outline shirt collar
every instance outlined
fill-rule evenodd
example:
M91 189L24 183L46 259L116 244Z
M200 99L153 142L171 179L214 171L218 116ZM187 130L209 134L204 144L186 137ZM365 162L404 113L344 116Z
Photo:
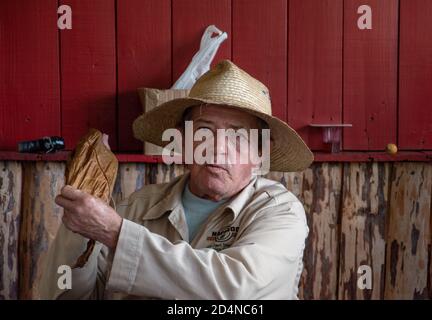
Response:
M235 220L246 204L252 197L255 191L255 183L257 178L255 175L246 186L237 194L230 199L227 203L224 209L224 211L225 211L229 210L232 214L232 218L231 222Z
M189 176L189 171L183 175L175 179L172 183L172 187L168 194L164 198L149 209L146 215L141 219L146 220L150 220L159 218L167 212L172 211L180 205L181 205L181 200L183 189L184 191L185 184L188 180Z

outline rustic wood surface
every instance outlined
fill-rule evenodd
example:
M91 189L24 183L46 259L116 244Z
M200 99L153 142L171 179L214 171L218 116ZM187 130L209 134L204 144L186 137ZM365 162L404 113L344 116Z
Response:
M391 183L388 231L385 299L424 299L428 297L428 259L430 259L431 233L430 217L431 213L432 173L432 168L430 164L400 163L394 165Z
M0 161L0 300L7 299L18 299L18 242L20 222L21 204L22 178L22 168L20 163L15 161L6 162Z
M265 177L281 182L303 202L310 230L304 254L304 270L301 281L299 295L303 299L417 299L430 298L430 283L427 276L430 271L431 224L432 164L428 163L316 163L303 172L295 173L271 172ZM2 161L0 165L0 209L4 216L0 223L0 249L2 254L0 260L0 298L11 299L18 297L25 299L38 298L38 284L47 250L60 225L62 209L54 204L54 200L64 183L64 162L32 162ZM178 165L168 166L161 164L121 163L114 191L113 198L116 203L128 197L133 192L148 184L168 182L185 171L184 167ZM372 290L360 290L357 286L359 265L369 265L372 270ZM17 247L19 237L19 255ZM17 281L20 277L20 289Z
M385 220L387 212L390 166L389 164L367 163L344 164L343 177L342 207L340 243L339 280L338 299L383 299L384 288L385 254ZM358 279L365 271L358 273L358 267L365 264L371 268L372 284L371 289L360 289L357 284Z
M54 200L64 184L64 179L65 163L57 163L31 162L23 164L22 215L22 222L20 232L20 252L19 256L20 260L19 272L20 280L20 290L19 297L22 299L36 299L39 297L38 286L38 282L41 276L44 259L47 253L50 244L54 238L60 225L63 210L55 204Z
M342 175L342 166L339 164L334 164L322 163L324 164L314 165L311 168L304 171L303 192L303 202L308 220L309 229L310 229L304 253L304 269L301 282L300 291L300 298L305 299L336 299L338 256L338 215L340 208L340 198Z
M337 275L338 241L338 215L340 203L341 178L342 166L339 164L332 164L324 163L322 164L315 164L304 172L290 173L272 172L267 175L267 178L279 181L284 185L303 202L308 220L309 232L304 253L304 269L300 285L299 296L302 299L336 299Z
M114 188L113 195L113 199L116 204L128 197L135 191L147 184L161 183L168 182L185 172L183 166L179 165L174 165L168 166L161 164L124 163L119 165L118 174Z
M130 196L133 192L141 188L145 184L146 178L146 167L149 165L138 163L129 163L127 164L119 164L118 174L117 177L113 192L113 199L116 204Z

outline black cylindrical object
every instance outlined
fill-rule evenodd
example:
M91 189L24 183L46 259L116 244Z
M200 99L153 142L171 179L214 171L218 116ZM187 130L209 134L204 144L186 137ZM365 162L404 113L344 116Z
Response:
M56 136L52 136L50 137L44 137L40 139L36 140L28 141L23 141L18 143L18 151L22 153L52 153L65 148L64 138Z

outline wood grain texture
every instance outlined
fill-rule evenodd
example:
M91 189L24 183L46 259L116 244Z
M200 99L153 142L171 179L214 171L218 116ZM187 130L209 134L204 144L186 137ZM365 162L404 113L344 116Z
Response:
M237 0L232 2L232 12L233 26L232 35L233 43L232 56L233 62L266 85L269 88L272 101L272 111L274 115L286 122L286 114L287 62L287 1L283 0Z
M176 177L183 174L187 169L180 165L172 165L168 166L164 164L151 164L147 166L147 184L162 183L170 182L172 180Z
M339 164L325 164L317 164L304 171L303 193L304 201L304 207L308 218L309 232L304 253L304 269L301 281L301 286L300 297L304 299L336 299L337 276L338 262L338 245L339 241L338 234L338 226L340 207L340 200L342 177L342 166Z
M399 299L428 298L428 274L430 266L431 229L432 163L357 163L349 164L327 163L317 163L303 172L292 173L270 172L266 177L283 183L304 205L310 230L304 254L304 271L301 279L299 296L303 299ZM1 197L0 212L8 212L5 220L0 220L1 234L9 233L9 238L0 239L0 263L0 298L13 298L17 296L16 270L19 270L20 284L19 297L25 299L38 298L38 283L47 250L61 223L61 209L53 203L64 182L64 163L54 162L0 162L0 193ZM121 163L113 196L118 202L147 184L167 182L186 171L183 166L168 166L160 164ZM360 264L369 264L373 271L373 286L370 292L357 290L357 269ZM19 264L13 259L19 237ZM19 184L20 166L22 166L23 185ZM20 196L22 200L21 215L22 221L20 226L19 201Z
M400 0L400 41L399 64L399 147L405 149L432 149L432 114L431 110L432 92L431 88L432 78L432 2L427 0Z
M60 30L61 60L61 75L62 135L65 139L66 149L73 150L80 138L87 133L90 128L95 128L109 135L109 142L112 150L117 150L116 105L116 54L115 31L115 0L96 0L90 1L70 0L61 0L60 4L68 4L72 9L72 29Z
M308 222L309 232L304 253L304 268L300 284L299 297L303 299L337 299L338 244L338 216L340 208L340 198L342 182L342 164L313 164L312 167L302 172L285 173L277 172L270 172L266 177L280 182L286 186L288 190L298 197L304 206Z
M213 60L212 65L215 65L220 59L231 59L231 44L232 40L231 27L231 0L181 0L172 2L172 58L173 84L177 80L186 69L195 54L199 50L202 34L209 25L214 25L222 31L227 32L228 37L220 46L216 55Z
M274 180L279 182L282 184L291 192L303 202L303 180L304 176L303 172L282 172L270 171L265 177L268 179Z
M118 81L118 109L119 151L143 151L143 143L133 137L132 126L133 121L142 113L142 108L136 91L138 87L144 87L165 89L171 87L172 78L171 71L172 62L171 55L171 0L122 0L117 2L117 46L118 58L117 65L118 71L117 75Z
M135 191L143 187L146 183L146 164L134 163L127 163L125 164L119 164L118 174L117 177L113 192L113 199L117 205L121 201L127 198Z
M54 238L61 223L61 219L63 211L60 206L55 205L54 199L64 185L64 179L65 163L52 163L35 162L23 164L23 169L22 212L22 221L20 231L19 257L20 259L19 274L20 280L20 288L19 299L36 299L39 297L38 284L43 271L44 261L50 244Z
M168 166L163 164L152 164L130 163L123 164L120 164L116 181L113 193L113 199L116 204L128 197L134 192L140 189L147 184L162 183L168 182L185 172L183 166L179 165L172 165Z
M431 233L431 204L432 182L432 165L428 163L421 164L411 163L399 163L394 165L391 181L389 220L387 240L385 299L428 299L428 293L428 259L430 259Z
M341 234L340 243L339 282L338 298L343 300L350 299L382 299L384 295L385 267L385 225L388 208L388 200L389 180L391 165L386 163L382 164L374 163L353 163L344 165L342 200ZM359 289L357 283L359 278L365 272L358 273L358 268L362 265L370 266L372 273L371 289Z
M322 128L309 128L309 124L316 124L341 123L342 119L342 45L343 23L343 0L291 0L289 4L288 71L288 104L287 108L288 122L302 137L312 150L322 150L326 148L322 141Z
M61 131L60 120L60 96L59 73L58 38L56 23L57 17L57 0L48 0L44 1L0 1L0 132L0 150L16 150L18 141L38 139L46 135L60 135Z
M343 141L343 149L348 150L384 150L388 143L395 143L396 139L397 83L398 8L398 0L345 0L344 5L344 82L343 117L344 123L354 124L351 128L344 128ZM357 27L357 22L361 15L356 12L361 5L370 5L372 12L372 29L361 30Z
M0 161L0 300L17 299L19 287L18 280L18 244L20 223L21 211L22 171L21 163L14 161Z

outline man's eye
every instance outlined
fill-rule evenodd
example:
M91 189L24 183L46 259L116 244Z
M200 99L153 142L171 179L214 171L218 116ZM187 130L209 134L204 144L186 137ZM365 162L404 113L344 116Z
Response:
M210 132L211 129L207 127L199 127L196 129L201 130L207 130L205 131L209 130Z

